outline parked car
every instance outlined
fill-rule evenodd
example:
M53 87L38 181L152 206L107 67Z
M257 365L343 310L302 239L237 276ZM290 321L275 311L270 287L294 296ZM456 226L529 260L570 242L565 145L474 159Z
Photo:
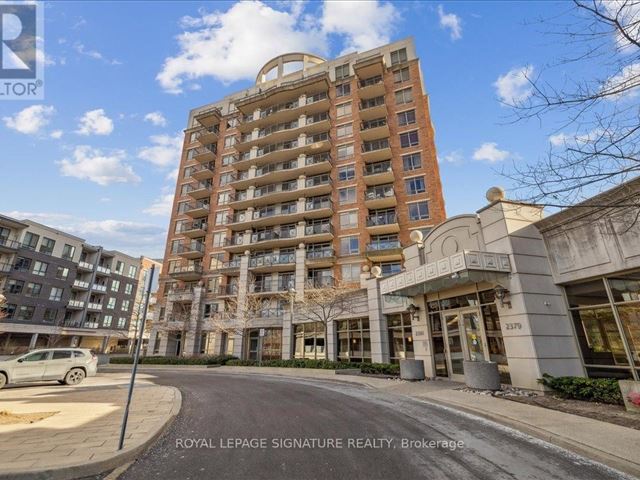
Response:
M0 362L0 388L9 383L13 384L30 382L57 381L62 384L71 385L76 385L82 382L86 376L95 376L97 372L98 357L90 350L81 348L52 348L48 349L37 349L25 354L22 354Z

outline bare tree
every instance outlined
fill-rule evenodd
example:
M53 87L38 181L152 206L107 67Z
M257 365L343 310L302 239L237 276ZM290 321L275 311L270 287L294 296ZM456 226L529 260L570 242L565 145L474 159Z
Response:
M240 335L244 334L245 330L252 327L255 323L255 319L261 317L260 311L263 307L260 297L253 295L246 295L244 302L240 302L237 296L226 300L224 304L224 310L213 313L209 319L209 325L213 331L230 335Z
M640 105L638 101L640 90L640 1L622 0L574 0L565 12L553 18L540 19L536 24L544 26L544 32L559 49L566 48L570 49L534 74L532 69L527 69L528 92L520 98L505 102L510 107L516 121L538 120L554 122L549 150L541 159L523 166L516 163L502 173L515 183L520 199L549 206L566 207L640 174ZM554 70L577 72L574 77L563 80L562 85L548 79ZM636 209L640 202L632 204Z
M7 316L6 309L6 298L0 291L0 320L1 320Z

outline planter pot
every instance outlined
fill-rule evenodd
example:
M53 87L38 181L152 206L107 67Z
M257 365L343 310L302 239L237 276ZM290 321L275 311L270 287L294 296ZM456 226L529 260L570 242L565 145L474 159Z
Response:
M400 360L400 377L402 380L419 381L425 379L424 362L421 360L409 359Z
M632 400L632 398L640 399L640 382L636 381L628 380L621 380L617 383L619 383L620 390L624 401L625 407L627 411L635 413L640 414L640 405L635 404Z
M501 390L500 377L497 363L493 362L467 361L463 361L463 365L465 382L469 388L485 390Z
M110 356L108 354L104 354L98 353L97 355L98 361L98 365L108 365L109 363Z

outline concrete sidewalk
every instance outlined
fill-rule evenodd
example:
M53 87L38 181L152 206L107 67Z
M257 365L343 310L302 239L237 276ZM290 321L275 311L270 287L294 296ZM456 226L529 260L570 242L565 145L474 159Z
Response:
M10 386L0 391L0 409L14 413L59 412L50 417L32 424L0 425L0 479L32 479L36 478L59 479L70 479L97 474L116 467L132 459L162 433L166 425L178 414L181 404L181 393L175 388L155 385L148 380L149 375L139 374L129 415L125 447L122 451L117 451L119 434L127 392L129 375L125 373L101 373L97 376L85 379L83 383L74 387L50 384Z

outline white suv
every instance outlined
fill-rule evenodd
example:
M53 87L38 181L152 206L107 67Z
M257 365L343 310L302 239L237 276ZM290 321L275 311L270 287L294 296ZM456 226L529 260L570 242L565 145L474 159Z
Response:
M0 388L7 384L48 381L56 380L60 383L70 385L78 385L86 376L95 376L97 372L97 357L90 349L72 348L54 348L50 349L39 349L0 362Z

